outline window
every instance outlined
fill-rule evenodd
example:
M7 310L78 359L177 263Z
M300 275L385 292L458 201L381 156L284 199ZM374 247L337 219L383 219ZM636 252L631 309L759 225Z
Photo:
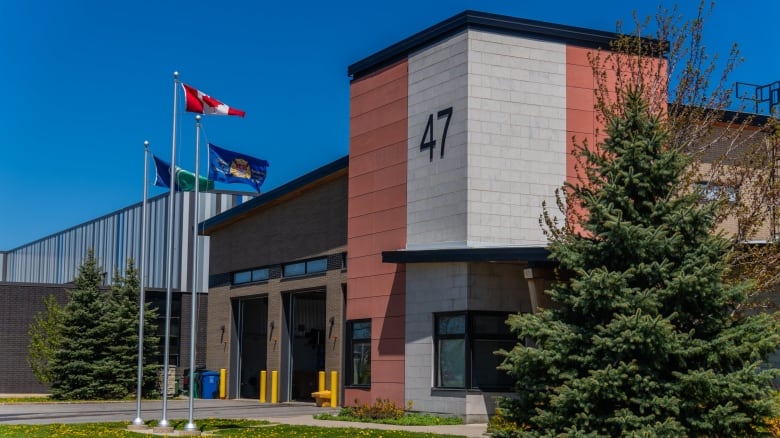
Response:
M321 258L319 259L311 260L306 262L306 272L307 274L311 273L324 272L327 270L327 258Z
M437 377L437 386L447 388L461 388L465 387L466 375L465 362L466 314L443 316L442 315L437 318L437 336L436 353L438 358Z
M486 390L510 389L512 381L511 377L497 368L503 358L493 353L500 349L510 350L516 342L505 322L508 313L464 312L435 315L435 354L436 358L435 377L435 386L441 388L476 388Z
M233 284L241 284L253 282L265 281L269 279L269 268L259 268L259 269L237 272L233 273Z
M357 320L347 322L347 338L348 342L346 367L347 369L347 375L345 382L347 386L370 386L371 378L371 320Z
M300 276L327 271L327 257L320 258L301 262L291 263L283 265L283 273L284 277L291 277Z
M306 274L305 264L303 261L298 263L293 263L284 265L283 269L283 273L284 277L300 276Z
M233 278L233 283L236 284L248 283L251 282L251 271L244 271L242 272L238 272L234 273Z
M702 200L707 202L723 199L731 203L736 202L738 190L734 187L725 185L720 185L704 181L700 181L696 183L696 188L700 195Z
M169 364L175 366L179 366L179 349L180 345L182 294L178 293L173 293L171 297L171 312L169 342ZM165 331L166 303L167 300L165 292L151 291L146 291L146 302L150 304L150 307L157 311L157 336L159 337L157 363L164 364Z

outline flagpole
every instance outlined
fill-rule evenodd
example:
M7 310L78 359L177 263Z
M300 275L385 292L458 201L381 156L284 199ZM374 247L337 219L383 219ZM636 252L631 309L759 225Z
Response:
M158 428L172 428L167 418L168 378L169 365L170 335L170 324L172 295L173 273L174 231L174 209L175 207L174 196L176 184L175 174L176 164L176 127L177 105L178 71L173 72L174 80L172 138L171 156L170 179L168 210L168 229L167 271L166 302L165 327L164 336L164 355L162 401L162 417L158 424Z
M143 356L144 326L145 320L144 316L145 304L145 267L147 208L148 188L148 171L149 141L144 141L144 176L141 233L140 258L140 278L139 311L138 346L137 396L136 409L137 413L136 418L132 421L132 425L137 426L144 426L145 423L141 417L141 406L143 379Z
M192 286L191 310L190 333L190 356L189 383L188 421L184 428L185 431L197 431L198 429L193 419L194 409L194 384L196 339L197 335L197 314L198 290L197 286L198 280L198 251L199 247L198 242L198 228L200 184L199 175L199 148L201 115L196 115L196 137L195 160L195 190L192 239L193 245Z

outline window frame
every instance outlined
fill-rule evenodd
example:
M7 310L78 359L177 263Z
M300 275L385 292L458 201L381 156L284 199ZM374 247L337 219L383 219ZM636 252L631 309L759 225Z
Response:
M296 278L328 272L328 257L326 256L322 257L281 264L281 268L282 278ZM292 266L302 266L303 270L302 273L290 274L286 271ZM315 263L324 264L324 267L317 266L316 271L313 267Z
M739 187L710 181L697 181L695 185L696 190L699 192L702 202L711 202L723 199L730 204L736 203L739 195Z
M479 390L487 392L494 391L507 391L511 390L512 383L493 385L481 385L474 382L477 367L474 355L476 343L486 341L500 343L505 342L513 345L517 343L517 338L511 332L508 325L505 332L481 332L476 329L476 324L480 317L492 317L499 316L505 321L513 312L487 311L459 311L457 312L438 312L433 314L433 345L434 353L433 376L433 388L440 390ZM463 373L463 386L443 386L440 374L441 369L440 340L464 339L464 355L462 359ZM439 318L461 316L465 317L463 334L449 333L440 333ZM503 371L496 370L496 374Z
M371 368L372 332L373 326L372 321L369 317L368 319L358 319L346 321L346 330L345 367L345 372L344 385L348 388L371 388ZM368 358L367 362L368 370L368 383L356 383L353 379L354 369L353 356L357 345L367 346ZM368 322L368 327L369 333L367 338L354 338L354 325Z
M260 267L256 268L233 272L231 275L231 285L242 285L267 281L270 279L270 267ZM244 276L248 274L248 279L244 281L237 281L237 276ZM260 274L264 272L264 275Z

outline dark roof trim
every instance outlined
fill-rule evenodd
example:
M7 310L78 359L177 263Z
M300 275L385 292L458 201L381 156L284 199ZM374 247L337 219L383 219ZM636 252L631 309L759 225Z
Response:
M382 251L382 259L383 263L422 263L445 262L499 262L514 261L537 262L550 262L548 249L544 247L500 247L498 248L467 248L445 249L410 250Z
M673 102L668 103L669 113L671 113L679 108L680 111L693 111L698 109L705 113L720 112L718 122L726 124L741 124L747 122L748 126L759 127L765 127L772 117L771 116L743 111L714 109L701 107L697 107L690 105L677 104Z
M347 169L348 165L348 155L341 158L312 171L270 191L262 194L246 202L200 223L200 234L207 235L215 228L225 224L244 215L254 209L280 198L341 170Z
M411 52L432 44L456 33L468 28L491 30L523 35L539 36L575 44L585 47L600 48L607 48L612 41L618 38L621 34L590 29L487 13L468 10L432 26L353 64L348 67L348 75L356 79L404 58Z

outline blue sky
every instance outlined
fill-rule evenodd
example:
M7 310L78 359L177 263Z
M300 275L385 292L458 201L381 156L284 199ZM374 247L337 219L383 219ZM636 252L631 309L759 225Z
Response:
M206 116L203 123L207 141L270 161L264 192L304 173L347 154L349 121L349 65L419 31L467 9L609 31L613 31L617 20L630 21L634 9L642 16L655 12L658 2L613 0L539 2L484 0L361 2L282 1L274 2L239 0L224 2L194 0L190 2L77 0L30 0L0 2L0 77L5 97L0 109L0 178L0 250L8 250L141 201L143 190L143 141L150 140L152 152L169 161L171 151L173 71L179 71L181 80L247 113L246 118ZM746 59L732 79L763 85L780 79L780 60L774 51L776 17L780 15L780 2L765 2L749 7L743 1L718 1L713 15L707 22L706 45L713 52L724 54L735 41ZM191 170L194 166L194 113L180 114L177 164ZM683 0L686 15L693 14L696 2ZM245 190L250 186L218 185L220 189ZM205 145L201 152L201 169L205 171ZM166 190L150 186L151 197Z

